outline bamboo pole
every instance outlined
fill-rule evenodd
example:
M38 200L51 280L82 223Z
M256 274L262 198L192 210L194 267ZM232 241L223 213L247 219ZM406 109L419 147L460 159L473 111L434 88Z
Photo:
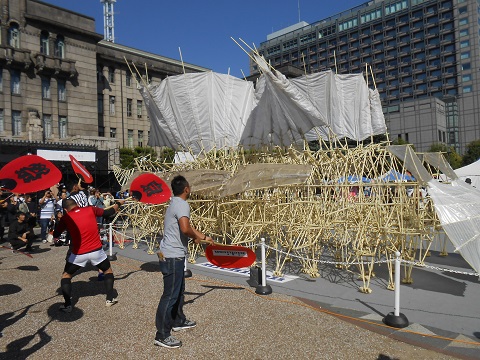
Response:
M336 56L336 52L335 49L333 54L334 56L335 71L336 75L338 72L337 65Z
M304 74L307 75L306 69L305 58L303 51L302 53L302 59L304 67Z
M124 59L130 71L132 76L134 77L138 87L139 83L136 77L129 64L125 56L124 55Z
M377 88L376 83L373 71L371 65L369 66L372 78L374 85L375 91Z
M178 49L179 49L179 52L182 65L183 72L185 75L185 70L182 54L180 46Z
M240 69L240 70L245 81L247 81L246 77L242 69Z

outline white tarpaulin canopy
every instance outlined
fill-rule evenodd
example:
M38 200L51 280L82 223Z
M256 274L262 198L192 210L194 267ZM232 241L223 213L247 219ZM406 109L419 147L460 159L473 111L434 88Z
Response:
M472 179L471 180L471 185L477 187L475 188L480 189L480 159L475 162L458 169L454 170L457 176L461 179L465 181L468 178Z
M466 184L460 179L455 180L450 184L444 184L432 179L428 182L429 193L433 200L434 206L442 226L455 248L477 273L480 273L480 191Z
M269 144L273 145L288 146L302 140L315 140L320 136L326 140L333 134L340 138L345 137L360 141L370 136L385 133L386 129L378 92L369 90L361 74L336 75L330 71L313 74L290 80L277 71L271 71L263 59L256 58L263 73L259 80L255 89L252 82L241 80L231 76L212 72L200 73L191 73L169 77L154 87L145 88L141 90L151 122L149 146L166 146L175 149L190 149L196 154L203 150L207 151L213 148L235 147L239 145L253 146Z
M209 150L213 148L237 147L247 119L255 105L253 83L241 80L232 76L209 72L202 73L190 73L166 78L157 87L142 88L142 93L151 122L149 145L154 146L165 146L175 149L190 149L197 155L202 149Z

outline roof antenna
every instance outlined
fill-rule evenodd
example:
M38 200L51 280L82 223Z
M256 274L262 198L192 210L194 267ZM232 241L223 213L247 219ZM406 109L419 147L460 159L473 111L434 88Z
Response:
M300 9L300 0L298 0L298 20L299 24L301 22Z

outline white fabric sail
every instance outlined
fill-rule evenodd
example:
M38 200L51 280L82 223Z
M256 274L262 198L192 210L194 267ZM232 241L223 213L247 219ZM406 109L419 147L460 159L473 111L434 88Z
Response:
M368 88L361 74L336 75L330 71L308 75L290 80L278 71L272 70L262 58L257 57L257 62L263 74L259 79L255 90L252 82L241 80L228 75L211 72L186 74L169 77L155 87L142 88L142 92L151 121L149 145L170 147L176 150L189 149L196 154L203 150L207 151L213 148L236 147L240 144L251 146L271 145L288 146L304 140L329 139L329 135L335 134L339 138L345 137L360 141L370 136L385 133L386 129L378 92Z
M455 180L450 184L442 184L433 179L428 182L428 192L432 198L435 209L444 230L455 248L477 273L480 273L480 206L480 191L465 183L460 179Z
M211 72L191 73L166 78L157 87L143 88L142 93L152 123L149 142L150 146L166 146L175 149L190 149L195 153L214 148L234 147L238 146L246 121L255 104L253 93L253 83L241 80L232 76Z

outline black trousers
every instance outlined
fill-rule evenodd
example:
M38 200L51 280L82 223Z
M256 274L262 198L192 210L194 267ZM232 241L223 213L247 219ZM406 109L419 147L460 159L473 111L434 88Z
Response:
M17 250L25 246L26 246L26 250L27 249L31 248L31 246L35 237L32 233L27 235L27 242L17 239L13 239L9 240L10 243L13 249Z

